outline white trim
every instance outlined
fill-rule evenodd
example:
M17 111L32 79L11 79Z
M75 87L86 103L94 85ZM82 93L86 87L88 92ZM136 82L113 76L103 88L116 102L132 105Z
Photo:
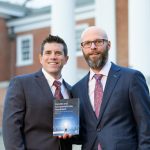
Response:
M27 31L31 30L36 29L47 27L50 27L51 25L51 14L50 13L46 14L37 16L32 16L28 17L15 20L11 21L8 21L7 23L7 27L9 27L9 28L13 26L14 28L14 33L24 32ZM82 8L77 8L75 11L75 19L76 21L92 18L94 18L94 5L89 5L91 6L80 7Z
M26 31L38 29L43 28L50 27L51 23L51 21L49 20L45 21L43 21L29 24L27 24L20 26L14 28L14 33L26 32Z
M95 0L95 21L96 25L102 27L100 28L104 28L104 31L105 29L108 35L108 38L111 42L111 50L109 52L109 59L114 62L116 63L116 53L117 55L116 46L116 1L114 0Z
M44 15L36 16L32 16L16 20L12 21L9 21L7 24L8 27L10 27L14 26L14 33L25 32L27 31L41 28L50 27L51 23L51 19L50 21L51 16L50 14L46 14Z
M83 20L91 18L95 18L95 5L88 5L90 6L81 7L76 9L75 12L76 15L75 18L76 21Z
M35 22L39 22L44 21L51 18L51 15L49 14L43 14L45 15L31 16L24 18L19 19L11 21L8 21L7 24L8 27L14 26L18 26L26 24L30 24L34 22L35 24Z
M7 88L9 84L9 81L4 81L0 82L0 88Z
M92 11L95 9L95 5L93 4L94 5L90 5L76 8L75 13L82 13Z
M75 38L76 41L76 52L80 52L81 51L80 44L80 38L81 34L84 29L88 27L88 23L86 23L82 24L76 25L75 29L76 37L75 35L76 39ZM80 35L78 38L79 38L78 40L77 38L77 31ZM81 30L81 33L78 32Z
M129 32L128 30L129 36L128 40L129 44L128 48L129 54L129 66L130 66L139 70L146 76L150 76L150 72L148 68L149 68L150 64L149 58L150 54L149 46L150 40L150 27L149 29L150 23L150 18L149 20L150 15L150 11L149 7L150 5L150 1L148 0L141 0L135 1L137 0L130 0L128 4L129 15L128 24ZM133 8L134 6L134 10Z
M17 37L17 51L16 56L17 54L16 59L17 57L16 66L18 67L22 66L31 65L33 64L33 35L31 34L27 34L29 35L22 35ZM31 44L30 47L30 59L28 60L24 60L24 61L20 58L22 58L21 50L22 50L21 46L21 42L25 39L29 39L31 43L29 44Z
M85 13L77 15L75 18L76 21L85 20L86 19L95 18L94 12L85 12Z
M10 17L10 16L4 13L0 12L0 17L3 18L9 19Z
M87 28L88 27L88 23L83 23L85 24L80 24L76 25L75 29L77 30L80 29Z
M8 10L8 8L0 7L1 12L2 12L8 15L20 17L23 17L25 13L21 11L17 11L9 8Z

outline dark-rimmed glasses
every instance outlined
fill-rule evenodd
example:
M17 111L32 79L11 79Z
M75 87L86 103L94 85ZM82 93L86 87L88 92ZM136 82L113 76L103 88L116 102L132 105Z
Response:
M84 48L90 48L92 45L93 42L96 47L99 47L103 45L105 41L109 41L105 39L96 39L98 40L90 41L85 41L81 43L81 46Z

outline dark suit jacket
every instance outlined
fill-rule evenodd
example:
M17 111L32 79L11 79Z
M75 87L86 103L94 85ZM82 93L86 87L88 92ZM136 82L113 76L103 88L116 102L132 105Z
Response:
M53 132L53 100L54 98L47 81L41 70L38 72L33 74L20 76L16 77L11 80L6 96L5 100L3 118L3 137L4 143L6 150L59 150L59 146L61 145L61 150L72 150L71 145L64 140L60 140L56 137L53 137L52 130ZM64 80L64 84L69 92L71 88Z
M97 119L91 105L88 93L88 88L89 74L87 75L75 85L73 86L72 91L74 97L80 97L80 109L81 107L80 114L81 115L80 122L81 122L80 135L83 143L82 150L97 150L97 144L100 143L103 150L150 150L150 100L148 88L146 84L144 76L138 71L126 68L120 67L112 63L111 69L110 69L103 96L102 105L101 104L100 115L98 119Z

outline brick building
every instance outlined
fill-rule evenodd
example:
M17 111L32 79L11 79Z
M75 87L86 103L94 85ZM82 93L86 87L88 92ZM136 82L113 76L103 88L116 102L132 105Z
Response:
M142 71L146 78L148 83L150 84L150 71L148 66L150 65L150 61L148 61L150 54L149 46L150 40L150 28L149 30L150 22L150 0L138 0L140 1L133 0L127 1L129 0L74 0L75 5L73 13L69 13L74 17L75 26L72 30L75 36L73 40L73 36L70 41L67 41L67 45L68 43L73 42L75 46L74 52L75 53L71 52L71 62L69 66L70 75L74 82L79 79L87 72L88 68L83 58L82 53L80 49L80 33L88 26L97 25L101 26L108 31L110 38L112 42L111 59L116 63L120 65L129 67L133 67ZM3 105L3 101L6 90L9 83L10 78L17 75L22 74L30 73L38 70L41 66L39 62L38 56L40 49L41 41L51 32L54 27L57 31L55 19L52 20L53 13L52 8L54 5L58 5L57 3L43 8L38 9L34 9L16 5L4 2L0 2L0 113L0 123ZM72 23L66 18L64 18L59 9L57 11L60 16L60 24L57 23L58 27L62 30L67 37L71 37L71 35L68 31L70 26L62 26L64 19L65 23ZM64 0L59 1L59 8L62 4L64 10L68 10L73 1L67 2ZM63 6L63 1L66 3ZM77 73L75 75L73 70ZM69 50L71 49L69 46Z

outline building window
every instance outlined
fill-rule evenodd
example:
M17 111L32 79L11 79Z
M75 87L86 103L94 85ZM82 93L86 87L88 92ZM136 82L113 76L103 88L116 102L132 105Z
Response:
M81 40L80 42L81 33L82 33L84 29L88 27L88 24L80 24L82 25L77 25L76 28L76 42L77 56L79 54L80 56L81 51L80 44Z
M24 66L31 65L33 62L33 36L31 35L24 35L22 36L18 36L17 39L17 54L16 52L17 56L17 61L16 65L19 66Z

